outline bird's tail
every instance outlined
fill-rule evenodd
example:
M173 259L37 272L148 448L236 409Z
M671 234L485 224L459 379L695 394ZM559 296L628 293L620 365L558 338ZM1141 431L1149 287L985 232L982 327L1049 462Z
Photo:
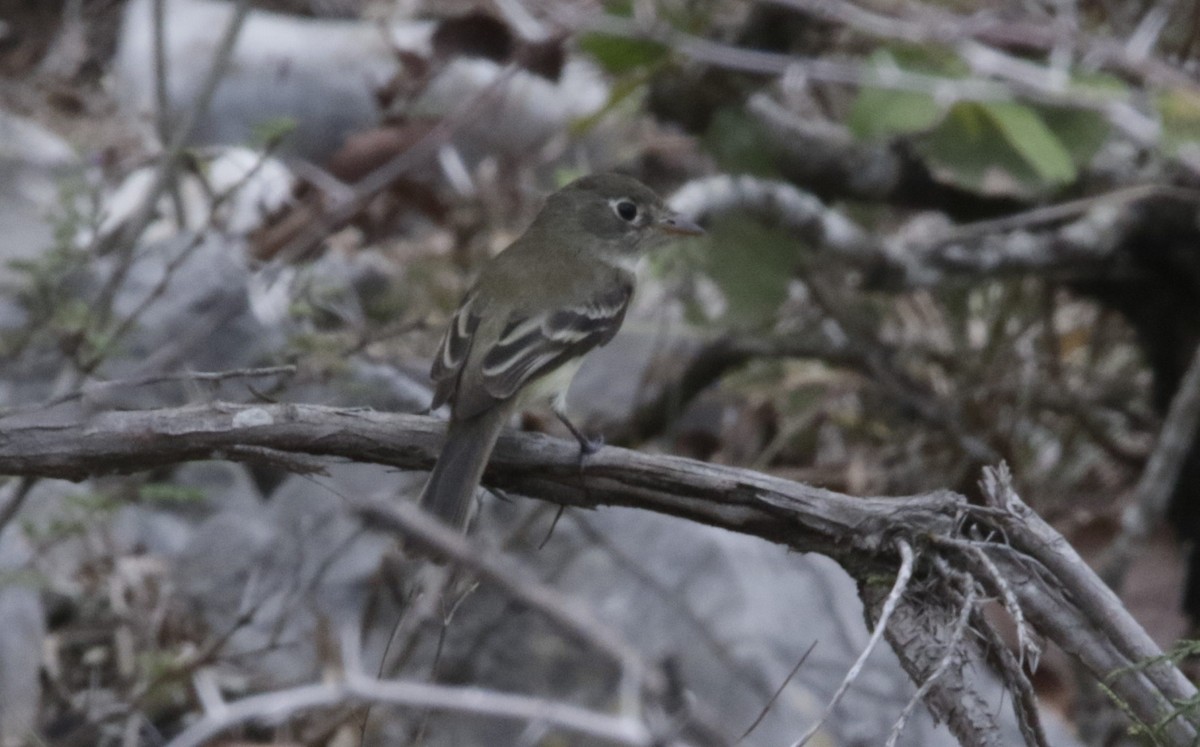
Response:
M419 499L420 506L446 524L460 531L465 529L472 500L495 443L508 415L508 407L495 407L472 419L450 421L445 443Z

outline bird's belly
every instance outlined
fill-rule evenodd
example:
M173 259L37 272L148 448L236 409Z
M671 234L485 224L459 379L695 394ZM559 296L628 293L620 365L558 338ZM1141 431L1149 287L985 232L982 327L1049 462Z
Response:
M570 361L528 384L517 396L517 409L548 404L554 409L561 412L566 412L566 394L571 382L582 363L582 357Z

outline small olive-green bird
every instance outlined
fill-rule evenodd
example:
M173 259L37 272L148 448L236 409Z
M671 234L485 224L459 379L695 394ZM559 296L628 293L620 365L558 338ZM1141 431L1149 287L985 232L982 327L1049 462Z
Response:
M448 403L452 411L445 445L420 497L420 505L445 523L461 530L465 527L474 494L501 429L516 409L542 396L551 400L551 408L579 441L583 455L593 448L565 416L565 392L584 354L610 341L621 326L635 287L635 266L645 251L676 235L697 235L704 232L695 223L670 211L653 191L632 177L608 173L584 177L551 194L527 231L488 263L460 304L442 340L431 374L436 387L432 408Z

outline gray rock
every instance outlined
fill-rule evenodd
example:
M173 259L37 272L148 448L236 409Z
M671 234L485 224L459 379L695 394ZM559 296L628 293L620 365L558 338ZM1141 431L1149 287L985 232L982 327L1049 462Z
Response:
M46 216L59 201L58 181L80 165L68 143L32 121L0 109L0 224L4 231L4 240L0 242L0 285L22 280L22 276L13 267L13 261L34 259L51 246L54 237ZM0 296L0 330L18 328L26 321L25 312L7 293ZM5 395L0 388L0 402Z
M265 124L287 118L296 125L281 145L285 152L320 163L342 145L348 134L374 127L382 117L374 93L399 72L396 50L428 60L432 54L433 21L399 20L382 32L376 22L316 20L257 11L247 16L226 75L216 89L212 104L199 120L194 142L205 144L245 144L255 142L256 132ZM597 69L584 59L568 59L558 82L522 71L508 75L501 64L483 58L465 57L446 63L403 114L410 119L437 118L460 112L464 104L489 89L495 95L484 117L469 118L456 129L455 142L469 163L500 154L510 156L535 151L577 119L599 110L608 101L608 86ZM166 4L167 87L171 113L178 118L198 94L210 60L232 13L231 5L213 0L169 0ZM127 109L145 122L151 121L155 102L151 0L133 0L126 9L114 72ZM414 173L426 175L438 166L432 157L414 165Z
M388 539L367 534L346 513L337 496L389 484L391 471L367 465L338 465L331 468L331 476L313 479L296 476L286 479L272 495L268 504L254 509L227 509L203 523L174 562L180 591L213 632L232 631L225 653L243 657L238 662L259 688L303 682L315 676L323 663L319 654L328 632L359 621L384 551L393 543Z
M201 144L246 144L256 142L259 127L286 118L296 124L283 144L286 152L320 162L341 145L347 134L375 123L379 113L372 93L397 69L395 59L385 37L373 23L306 19L253 10L246 19L226 74L217 88L210 109L199 119L194 142ZM165 16L169 100L171 115L178 119L199 93L217 45L232 16L232 5L208 0L168 0ZM152 0L133 0L126 9L114 69L119 91L130 110L149 123L155 111Z
M8 263L15 259L30 259L45 250L53 238L44 214L59 200L58 180L80 165L75 153L67 143L35 122L0 109L0 226L4 226L4 241L0 243L0 282L13 278Z
M29 571L32 552L18 526L10 525L0 536L0 746L17 747L24 744L36 720L40 699L40 681L41 655L45 635L44 612L35 578Z

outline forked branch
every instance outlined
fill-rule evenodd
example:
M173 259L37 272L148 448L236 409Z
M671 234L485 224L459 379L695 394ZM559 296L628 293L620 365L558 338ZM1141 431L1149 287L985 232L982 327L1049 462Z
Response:
M1126 611L1119 601L1058 533L1019 500L1005 469L989 470L984 479L989 506L970 506L963 496L946 490L909 497L852 497L748 470L606 447L589 458L581 478L576 444L535 434L507 433L500 439L483 482L489 486L571 506L621 505L656 511L755 536L804 552L823 553L841 564L868 597L880 578L895 579L903 565L900 540L912 547L918 558L905 598L887 626L887 635L904 666L921 683L938 672L925 700L940 715L962 694L947 688L946 641L978 647L980 637L956 634L966 592L952 577L937 571L938 560L971 576L987 592L1019 612L1028 627L1074 656L1092 676L1103 680L1132 716L1157 728L1169 743L1190 744L1198 734L1196 717L1175 708L1197 692ZM80 479L97 474L138 471L184 461L207 459L253 459L256 450L390 465L404 469L428 469L439 450L445 425L434 418L298 405L247 405L213 404L138 412L104 412L78 422L17 425L0 429L0 474ZM949 724L963 744L991 744L994 739L972 704ZM913 647L905 636L916 629L944 643ZM1029 703L1028 693L1014 692L1012 702L1020 709ZM998 657L977 650L980 660L1018 661L1016 656ZM1022 680L1011 672L1003 679L1011 685ZM869 611L883 601L865 599ZM942 599L940 604L921 604L920 599Z

